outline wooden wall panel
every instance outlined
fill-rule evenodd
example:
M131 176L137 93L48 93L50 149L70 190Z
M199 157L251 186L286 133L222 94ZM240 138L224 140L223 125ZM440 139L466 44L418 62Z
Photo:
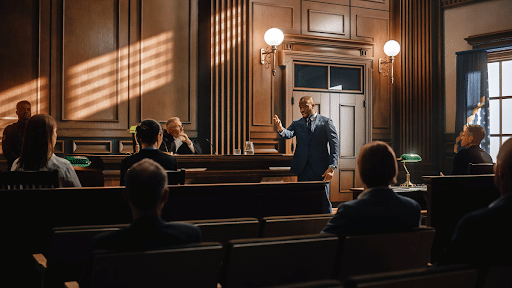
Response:
M73 138L78 137L129 137L128 129L128 53L131 48L128 44L129 26L129 0L111 0L107 1L95 0L90 1L82 0L51 0L51 9L47 12L50 17L51 50L49 55L51 66L50 76L51 106L51 115L57 120L59 129L59 137Z
M243 149L243 142L248 139L248 127L250 103L249 92L248 40L248 0L211 0L211 54L210 58L211 72L211 112L210 135L211 143L217 154L232 154L235 148Z
M15 106L18 101L25 100L31 102L33 114L44 112L48 113L48 86L47 64L43 63L39 53L41 48L47 51L45 38L40 40L41 33L45 33L46 29L39 29L39 23L45 23L46 18L40 19L39 14L44 5L39 5L39 0L20 0L18 1L3 1L0 5L0 18L3 22L0 26L0 60L0 104L0 136L6 126L17 121L16 110Z
M373 9L375 9L389 11L389 0L351 0L351 6L358 7Z
M391 142L392 134L393 101L392 100L390 74L379 73L378 62L379 57L386 61L388 57L384 54L383 47L386 41L390 40L389 27L389 12L353 7L351 9L351 21L352 39L356 39L370 41L375 43L373 68L374 80L373 90L374 88L372 115L373 120L372 125L372 139Z
M350 38L350 7L343 5L337 5L307 1L302 1L302 34L331 37L346 38Z
M119 79L118 69L121 59L119 53L119 3L114 0L101 0L85 1L63 0L63 53L62 57L63 75L62 120L89 121L118 121Z
M164 122L173 115L179 117L183 123L190 123L194 120L191 116L191 103L195 105L195 95L191 95L189 87L191 76L190 65L191 55L195 55L191 49L189 38L191 34L190 27L190 20L191 6L189 1L170 1L166 0L152 1L142 0L141 9L141 88L141 119L152 118L158 121ZM191 127L186 127L187 131Z

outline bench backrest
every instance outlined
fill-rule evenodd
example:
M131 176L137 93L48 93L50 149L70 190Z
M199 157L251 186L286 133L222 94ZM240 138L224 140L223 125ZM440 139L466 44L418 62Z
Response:
M297 235L312 234L320 233L332 217L332 214L315 214L313 215L283 216L273 216L265 217L260 220L261 224L260 237L276 237Z
M230 240L238 239L257 238L260 224L257 218L231 218L229 219L219 219L197 220L185 221L199 227L201 231L203 241L210 242L219 242L224 245Z
M205 242L197 244L186 245L164 250L124 253L111 253L99 254L94 257L91 281L91 287L95 288L112 287L211 287L217 287L222 256L222 245L218 243Z
M347 277L357 275L420 268L426 268L430 260L431 249L435 233L434 228L424 228L418 228L408 232L351 236L347 236L340 245L339 254L337 257L338 262L335 268L334 277L344 281Z
M414 270L408 270L388 273L364 275L352 277L344 283L343 288L356 288L360 287L371 288L429 288L433 287L438 288L450 288L454 287L467 288L474 288L478 282L479 272L477 269L453 267L428 269Z
M30 189L53 188L57 188L60 186L59 183L58 171L12 171L4 172L0 173L0 189Z
M233 240L227 245L222 268L220 282L223 288L236 287L261 287L325 279L329 279L335 262L335 256L338 243L338 236L329 234L316 234L299 236L268 238Z

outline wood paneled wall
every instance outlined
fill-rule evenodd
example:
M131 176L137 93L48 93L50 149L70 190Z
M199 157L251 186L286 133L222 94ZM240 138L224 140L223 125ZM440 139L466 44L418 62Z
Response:
M393 7L395 34L401 45L401 52L396 58L395 67L398 67L395 89L396 129L394 136L397 141L394 148L397 153L418 153L423 159L418 169L428 171L437 171L439 166L439 155L443 151L440 138L442 134L440 126L444 122L441 105L442 96L439 91L440 43L439 37L440 33L439 1L433 0L418 1L414 0L402 0L394 2Z
M243 144L248 138L248 114L251 106L249 92L250 83L248 53L248 0L211 0L211 55L210 59L211 75L211 109L210 138L218 154L232 154L235 148L243 149ZM208 117L206 114L200 117Z

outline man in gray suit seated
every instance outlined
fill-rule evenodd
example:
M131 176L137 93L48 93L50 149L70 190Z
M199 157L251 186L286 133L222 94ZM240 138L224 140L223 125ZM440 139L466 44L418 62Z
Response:
M299 106L302 118L293 121L291 125L285 130L278 116L274 115L274 121L281 137L288 139L295 137L297 145L294 154L291 165L291 172L298 176L298 181L330 181L337 167L337 161L339 154L339 142L337 132L332 120L315 112L315 104L312 96L303 96L299 102ZM332 213L332 207L329 198L329 183L326 187L326 195L323 205L323 213Z
M416 201L396 194L388 185L396 183L398 172L397 160L395 154L389 145L380 141L375 141L366 144L362 147L357 159L358 170L365 189L358 197L358 199L340 204L336 213L322 232L327 233L351 235L381 233L404 231L419 227L421 219L421 207Z

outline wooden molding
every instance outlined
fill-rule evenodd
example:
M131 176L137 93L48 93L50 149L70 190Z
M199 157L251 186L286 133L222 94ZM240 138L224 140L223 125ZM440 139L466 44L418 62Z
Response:
M500 46L507 45L512 45L512 29L510 30L505 30L488 33L475 35L470 36L464 39L475 49L483 48Z

